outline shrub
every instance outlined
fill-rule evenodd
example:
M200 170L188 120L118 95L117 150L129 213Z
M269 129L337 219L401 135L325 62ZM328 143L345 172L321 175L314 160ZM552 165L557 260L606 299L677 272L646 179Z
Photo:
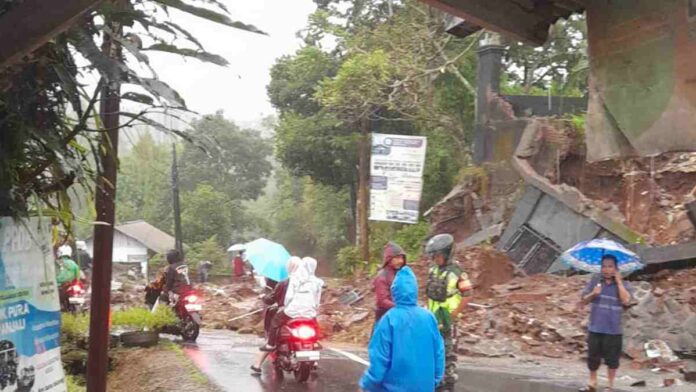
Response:
M337 255L337 262L338 270L339 274L346 276L352 275L356 270L359 265L364 265L365 263L360 260L360 254L358 247L351 245L352 246L347 246L340 249Z
M112 313L112 325L134 328L141 330L158 330L165 326L176 323L177 319L171 308L164 306L158 306L154 313L147 309L143 308L132 308Z

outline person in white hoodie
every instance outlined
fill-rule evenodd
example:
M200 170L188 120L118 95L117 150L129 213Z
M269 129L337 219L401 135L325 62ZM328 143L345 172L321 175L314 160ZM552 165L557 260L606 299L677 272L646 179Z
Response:
M306 257L295 266L296 260L291 261L288 270L290 275L284 301L285 307L275 315L271 323L268 342L265 346L261 347L261 351L273 351L277 343L278 333L279 328L293 318L307 318L311 319L316 317L318 313L318 309L321 297L321 290L323 285L323 281L315 276L316 267L317 263L315 259Z

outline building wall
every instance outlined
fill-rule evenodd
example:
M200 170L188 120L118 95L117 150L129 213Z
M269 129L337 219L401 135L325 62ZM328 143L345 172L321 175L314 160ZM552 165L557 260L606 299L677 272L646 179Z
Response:
M141 271L143 274L147 276L147 271L148 249L140 242L117 231L114 232L113 257L112 261L115 263L136 263L140 265ZM87 241L88 252L93 256L93 238Z
M588 161L594 161L638 154L646 156L672 151L696 150L696 0L620 0L616 1L592 0L587 7L589 50L591 61L590 99L587 128Z

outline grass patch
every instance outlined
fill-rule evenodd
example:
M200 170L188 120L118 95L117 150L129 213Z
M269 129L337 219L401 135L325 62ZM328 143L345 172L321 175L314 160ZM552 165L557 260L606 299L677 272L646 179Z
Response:
M192 381L193 381L201 385L209 385L209 380L196 366L186 355L183 350L180 346L170 341L166 340L166 341L161 342L161 346L169 350L173 351L182 362L187 370Z
M81 381L80 383L80 378L72 375L66 375L65 380L66 378L67 391L70 392L86 392L86 387Z
M158 330L165 326L177 323L177 318L172 309L167 306L158 306L157 310L153 313L144 308L132 308L124 310L120 310L112 313L112 326L119 326L133 328L140 330ZM63 313L62 318L61 331L69 337L74 338L87 336L89 328L89 314L75 314Z

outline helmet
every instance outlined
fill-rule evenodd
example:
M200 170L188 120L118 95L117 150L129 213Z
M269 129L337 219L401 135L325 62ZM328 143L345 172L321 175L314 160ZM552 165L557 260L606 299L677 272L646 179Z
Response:
M63 245L58 248L57 254L59 258L62 257L72 257L72 249L70 245Z
M447 259L449 258L453 248L454 240L453 236L449 234L439 234L432 237L427 243L425 249L425 253L429 256L433 256L439 254L443 255Z
M169 264L179 263L182 259L181 254L178 250L174 249L172 249L166 252L166 259Z
M76 248L79 250L87 250L87 246L85 241L76 241Z

